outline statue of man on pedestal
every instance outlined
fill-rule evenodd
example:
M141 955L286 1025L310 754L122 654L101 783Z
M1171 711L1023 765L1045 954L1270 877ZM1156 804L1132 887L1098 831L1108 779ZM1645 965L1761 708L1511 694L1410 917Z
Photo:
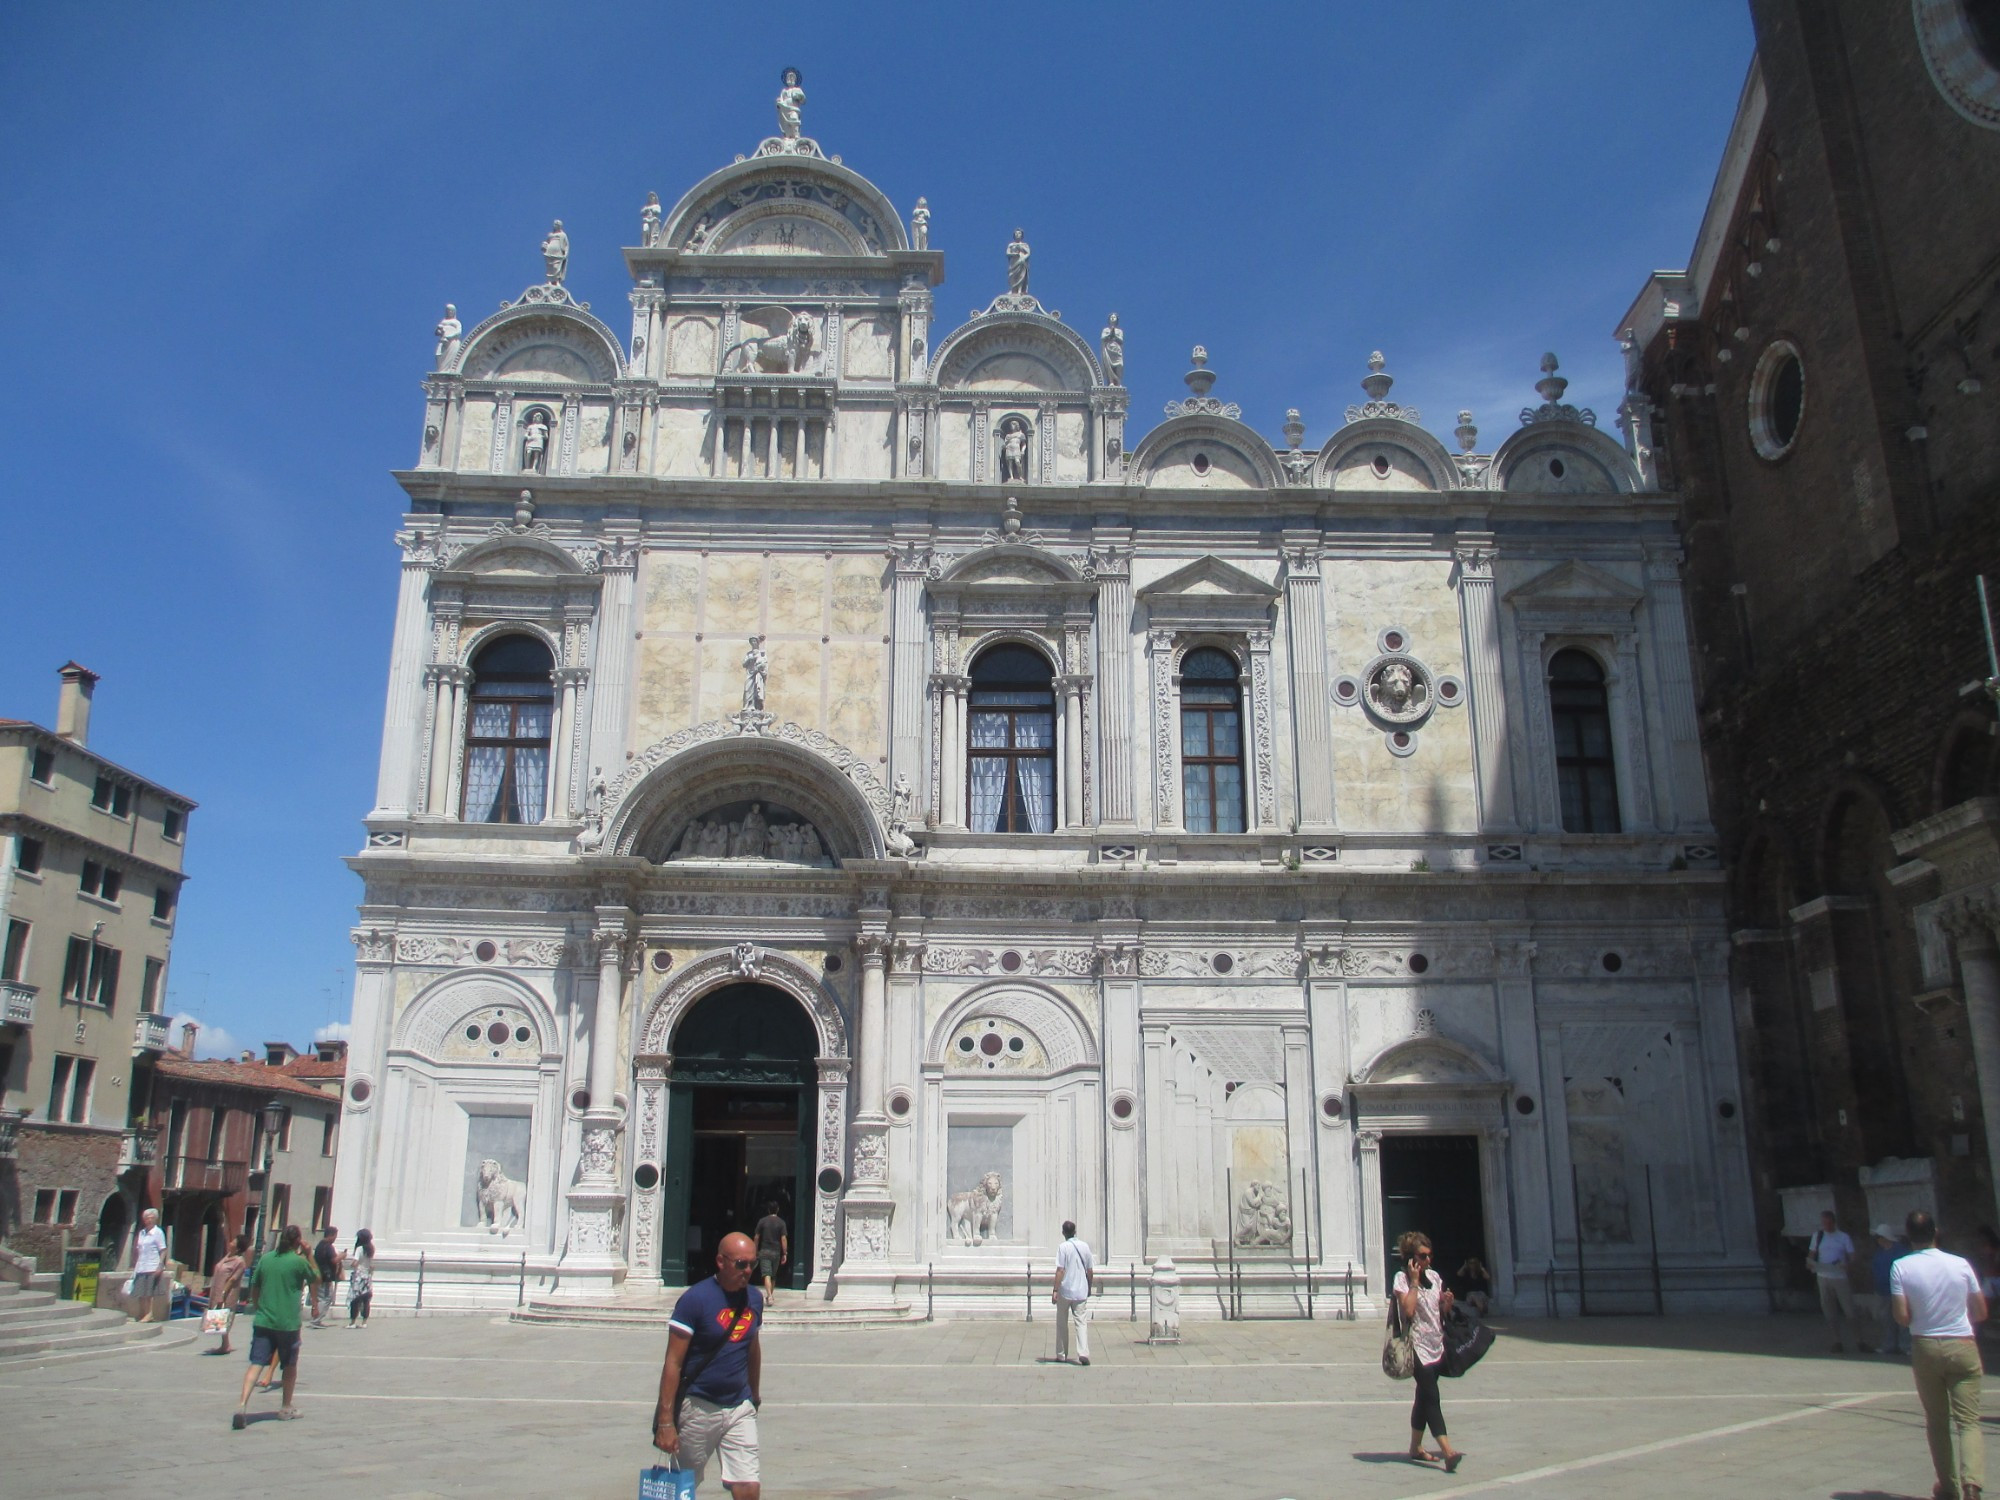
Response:
M447 303L444 316L436 326L435 335L438 340L435 353L435 368L444 369L456 358L463 332L462 325L456 313L455 305Z
M570 245L561 220L557 219L553 223L551 231L541 244L540 248L545 260L547 280L550 285L561 285L564 280Z
M803 106L806 101L806 94L802 87L802 76L797 68L785 68L781 76L781 89L776 102L781 137L789 141L800 139Z
M641 213L641 246L646 247L655 246L658 242L662 218L662 211L657 192L649 192Z
M1108 314L1108 322L1100 336L1100 351L1106 379L1111 385L1121 385L1124 367L1124 335L1116 312Z
M1025 240L1023 229L1017 228L1014 232L1013 238L1006 248L1008 283L1009 294L1019 296L1026 295L1028 291L1031 248Z

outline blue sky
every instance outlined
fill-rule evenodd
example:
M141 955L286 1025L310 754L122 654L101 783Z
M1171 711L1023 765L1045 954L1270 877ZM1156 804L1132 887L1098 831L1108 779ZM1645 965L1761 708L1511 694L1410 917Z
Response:
M344 866L372 797L397 566L390 538L404 498L388 472L416 458L432 326L449 299L471 324L540 276L539 237L560 216L573 241L569 286L623 333L626 245L648 189L666 202L770 133L780 66L805 71L808 132L908 208L926 194L948 273L937 310L945 328L1004 288L1003 244L1018 225L1034 245L1034 291L1092 337L1110 309L1126 327L1133 447L1204 343L1222 396L1276 441L1288 406L1302 408L1311 446L1339 424L1373 348L1386 350L1396 390L1450 446L1458 409L1472 407L1487 447L1513 429L1545 349L1559 353L1574 399L1611 423L1622 382L1613 326L1651 269L1685 264L1753 46L1746 0L1366 4L638 5L349 4L334 6L60 5L16 8L0 63L0 305L12 353L0 361L0 549L8 608L0 658L0 716L52 719L58 666L72 656L102 673L92 747L197 799L169 996L219 1046L307 1036L346 1015L356 881Z

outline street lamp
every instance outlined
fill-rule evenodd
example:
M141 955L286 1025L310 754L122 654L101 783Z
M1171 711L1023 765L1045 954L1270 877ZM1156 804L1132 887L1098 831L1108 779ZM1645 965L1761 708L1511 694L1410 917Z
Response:
M275 1142L282 1127L287 1107L281 1100L271 1099L261 1108L263 1192L260 1213L260 1242L270 1235L270 1214L272 1195L272 1176ZM261 1243L258 1248L260 1255L263 1247Z

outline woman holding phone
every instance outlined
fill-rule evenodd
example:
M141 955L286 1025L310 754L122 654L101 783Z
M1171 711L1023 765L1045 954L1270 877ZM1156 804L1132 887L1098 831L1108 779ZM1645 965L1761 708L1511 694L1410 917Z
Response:
M1445 1358L1442 1321L1455 1299L1431 1264L1433 1247L1425 1234L1409 1230L1398 1239L1398 1253L1404 1267L1396 1275L1392 1289L1407 1323L1416 1359L1414 1375L1415 1395L1410 1420L1409 1459L1422 1462L1441 1460L1447 1473L1454 1472L1465 1455L1450 1445L1441 1408L1438 1384ZM1434 1455L1423 1448L1425 1427L1437 1441L1439 1451Z

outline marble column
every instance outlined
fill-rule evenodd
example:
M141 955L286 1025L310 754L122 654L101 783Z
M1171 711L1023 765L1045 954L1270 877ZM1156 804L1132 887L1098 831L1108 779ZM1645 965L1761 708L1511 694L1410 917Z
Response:
M461 812L457 792L460 777L462 730L467 693L472 678L469 670L454 663L432 668L430 676L434 694L428 811L436 816L455 817Z
M1508 718L1491 538L1462 538L1455 549L1463 647L1473 727L1475 782L1479 805L1479 827L1486 832L1512 832L1518 829L1508 737Z
M898 775L906 776L913 791L912 805L918 809L932 805L925 748L926 660L924 589L931 558L929 550L912 538L894 552L892 594L892 687L889 785L893 786Z
M1108 535L1101 528L1097 537L1108 544L1096 556L1097 605L1095 622L1098 696L1097 816L1101 825L1130 828L1134 824L1131 653L1133 608L1126 531Z
M966 710L970 684L968 677L953 673L938 677L941 746L940 765L940 825L956 829L966 827Z
M1331 831L1334 825L1331 731L1331 703L1326 670L1327 634L1320 566L1321 557L1317 533L1286 535L1284 591L1288 656L1292 690L1291 709L1294 732L1294 760L1299 830Z
M614 1281L622 1274L624 1263L620 1252L619 1223L625 1197L618 1175L618 1148L622 1115L615 1101L626 976L638 947L625 930L631 914L623 907L598 907L594 940L599 973L588 1048L589 1103L583 1115L580 1156L575 1178L567 1194L569 1225L564 1260L584 1271L608 1274Z
M588 679L588 669L580 667L561 667L554 673L558 691L558 714L553 728L555 736L552 776L547 809L547 821L568 821L573 815L574 752L578 733L578 715L582 690Z
M1148 1022L1141 1016L1140 1031L1145 1109L1140 1122L1144 1165L1143 1210L1145 1217L1145 1256L1150 1259L1165 1252L1165 1241L1174 1233L1170 1201L1178 1167L1172 1148L1172 1105L1169 1097L1168 1056L1169 1029L1164 1021ZM1132 986L1135 1008L1144 1005L1136 984Z
M861 961L857 1063L854 1076L855 1112L850 1133L851 1171L842 1210L849 1260L880 1261L888 1257L888 1234L895 1204L888 1185L889 1151L885 1082L887 1050L886 975L889 953L887 909L860 911L862 934L857 943Z
M616 780L624 766L627 713L633 660L636 652L633 604L638 552L636 538L622 533L611 536L600 548L600 568L603 581L595 630L588 735L581 747L581 766L601 768L608 783Z
M1085 731L1083 708L1083 677L1065 674L1057 680L1062 696L1062 750L1063 754L1062 829L1075 829L1083 826L1082 790L1083 786L1083 742Z
M416 783L426 673L424 659L429 628L426 597L430 565L435 555L428 537L411 530L399 535L404 549L394 630L378 783L373 816L397 817L422 808L424 800Z
M350 1170L337 1174L334 1185L334 1223L344 1213L349 1223L386 1222L386 1205L378 1194L380 1097L393 1012L394 910L386 907L364 907L361 924L351 931L356 960L350 1028L348 1071L343 1081L340 1140L349 1154Z
M1711 825L1693 685L1681 573L1682 553L1678 547L1649 548L1646 560L1646 610L1650 623L1649 641L1660 691L1660 718L1669 764L1664 782L1670 807L1662 809L1659 820L1662 828L1706 832Z

